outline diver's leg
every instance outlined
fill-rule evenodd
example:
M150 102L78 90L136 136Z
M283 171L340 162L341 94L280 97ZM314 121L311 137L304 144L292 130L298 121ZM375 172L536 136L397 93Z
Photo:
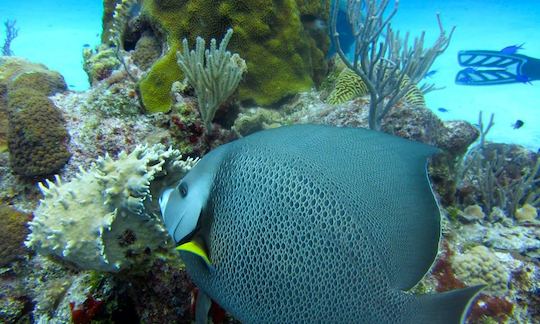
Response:
M540 80L540 59L531 58L529 57L527 61L527 62L522 65L521 64L520 72L519 70L520 75L526 76L528 79L528 81L536 80Z

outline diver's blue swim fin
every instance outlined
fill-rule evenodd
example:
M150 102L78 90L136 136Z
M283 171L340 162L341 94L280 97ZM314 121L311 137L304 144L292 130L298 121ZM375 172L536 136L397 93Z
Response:
M516 74L511 73L505 70L481 70L470 67L459 71L456 76L455 83L461 85L485 85L506 84L520 82L516 80Z
M521 82L526 83L535 80L540 80L540 60L519 54L508 54L497 51L475 50L469 51L460 51L458 54L458 63L466 68L458 72L455 80L456 84L467 85L489 85L515 83Z

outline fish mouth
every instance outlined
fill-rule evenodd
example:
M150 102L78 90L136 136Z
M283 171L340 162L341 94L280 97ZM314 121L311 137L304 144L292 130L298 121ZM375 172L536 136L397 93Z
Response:
M169 188L164 190L159 199L159 204L163 220L165 221L165 214L167 205L171 194L173 190L174 189Z
M163 191L159 199L159 204L161 212L163 222L170 236L176 241L175 234L179 227L186 213L183 209L179 217L174 216L178 214L174 210L174 206L170 206L169 202L171 198L171 196L174 192L175 188L168 188Z

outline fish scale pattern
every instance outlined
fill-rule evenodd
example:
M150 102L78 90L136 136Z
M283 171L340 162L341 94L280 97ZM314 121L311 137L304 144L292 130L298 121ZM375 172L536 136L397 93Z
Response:
M406 295L398 296L397 291L391 289L380 252L354 216L359 205L344 204L343 199L351 194L345 188L325 177L325 170L292 152L248 146L233 147L218 171L211 195L210 209L215 217L210 236L210 256L216 270L209 270L198 258L184 252L182 256L195 283L242 322L250 323L267 322L273 323L296 322L351 322L374 323L390 322L397 318L408 318L404 307L411 299ZM319 177L305 176L315 172Z

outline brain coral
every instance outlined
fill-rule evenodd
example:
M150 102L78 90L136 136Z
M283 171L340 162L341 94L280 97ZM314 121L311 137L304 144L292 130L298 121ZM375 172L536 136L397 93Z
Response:
M194 160L180 161L180 151L165 148L162 144L158 144L151 147L139 146L129 154L123 151L115 161L110 156L100 157L90 170L86 172L82 170L74 180L63 184L57 176L55 184L49 181L39 185L45 197L36 210L34 219L30 224L31 234L27 237L26 245L45 255L53 255L65 261L71 262L80 268L116 272L144 262L152 252L166 245L168 236L161 225L157 201L154 197L158 195L163 186L178 180L194 164Z
M19 89L25 87L31 88L37 93L41 93L48 96L60 91L64 91L67 87L63 77L57 72L47 69L44 65L40 64L32 63L23 59L15 57L2 57L0 60L0 88L5 88L7 91ZM2 92L0 91L0 96Z
M335 85L327 100L328 104L340 104L358 97L368 95L369 93L368 88L359 75L349 68L345 67L338 76L335 82ZM417 85L412 85L411 87L404 96L404 100L410 104L417 106L425 106L424 94ZM405 76L400 86L401 89L410 85L410 79L406 76Z
M23 244L25 238L28 233L27 223L30 219L30 215L19 212L5 205L0 205L0 267L5 266L11 262L24 254L26 250Z
M467 285L477 285L484 284L488 286L483 290L488 293L499 294L504 294L508 289L508 282L510 278L510 271L503 266L495 253L485 246L479 245L461 254L454 256L452 263L456 276Z
M8 119L7 132L5 122L1 127L0 134L7 133L7 142L10 155L10 163L14 172L22 176L31 177L47 175L55 172L65 164L70 155L67 149L68 136L61 113L47 97L55 93L66 89L65 81L59 73L48 70L44 65L32 63L19 58L1 58L0 63L0 114Z
M16 96L9 95L14 99L10 106L12 112L9 119L8 144L10 155L10 163L14 172L22 176L29 177L41 176L51 174L57 171L66 163L70 156L67 147L69 137L64 125L64 120L60 112L46 96L33 94L29 94L21 89Z
M141 93L143 102L149 112L167 111L171 105L170 90L173 82L181 79L182 75L177 67L174 53L181 48L180 39L187 38L192 44L198 35L207 40L212 38L221 39L230 26L235 31L230 44L230 50L237 53L246 60L249 70L239 88L240 100L252 100L259 104L268 105L275 103L287 96L308 89L320 80L326 72L325 52L329 42L325 28L316 27L324 24L312 24L313 20L325 21L328 17L329 1L311 0L226 0L217 2L208 0L174 1L153 0L143 2L143 12L157 27L156 29L165 31L170 51L156 63L146 78L141 81ZM159 74L167 77L157 78Z

